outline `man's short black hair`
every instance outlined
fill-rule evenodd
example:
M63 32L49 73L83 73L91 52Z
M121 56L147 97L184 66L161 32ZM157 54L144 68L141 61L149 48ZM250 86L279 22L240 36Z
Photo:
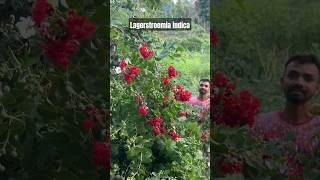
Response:
M285 67L285 71L288 65L289 64L293 62L299 64L314 64L317 68L320 76L320 64L319 60L317 56L312 54L300 54L302 55L297 55L293 56L286 62Z
M199 80L199 84L201 82L209 82L210 84L210 80L208 79L203 79Z

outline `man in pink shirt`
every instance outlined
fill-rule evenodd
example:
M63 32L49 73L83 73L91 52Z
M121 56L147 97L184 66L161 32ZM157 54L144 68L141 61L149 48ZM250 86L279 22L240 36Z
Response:
M204 118L204 112L205 110L209 110L210 104L210 81L207 79L201 79L199 82L199 88L198 86L199 94L198 96L194 96L190 98L189 102L191 105L200 107L200 123Z
M310 100L319 90L320 76L320 64L318 58L313 55L297 55L290 58L285 65L283 76L281 78L280 83L286 99L286 103L283 110L259 115L256 120L252 128L253 134L257 135L267 140L286 140L289 132L293 132L294 136L294 142L300 152L305 152L310 153L314 152L318 145L320 132L320 116L315 116L311 113Z

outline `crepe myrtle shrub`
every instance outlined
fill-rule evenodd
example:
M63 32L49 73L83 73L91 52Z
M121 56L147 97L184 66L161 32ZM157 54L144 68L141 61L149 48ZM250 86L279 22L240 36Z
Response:
M104 60L108 50L108 46L106 46L104 6L104 2L89 3L79 7L79 1L58 1L37 0L19 5L25 5L23 15L12 13L0 26L1 46L0 76L0 179L98 179L105 176L110 165L108 158L109 150L106 114L109 114L105 100L105 86L107 65ZM94 107L95 111L87 114L86 107ZM12 12L12 7L6 9L8 2L2 11Z
M293 132L289 132L284 140L276 140L267 142L253 134L251 128L259 111L259 100L251 94L248 90L238 90L235 84L222 72L215 72L211 84L212 89L211 92L213 103L210 110L211 112L211 150L214 151L211 163L212 166L211 173L212 178L259 179L271 178L272 179L312 179L319 176L319 160L318 158L319 150L311 154L306 154L298 151L296 146L293 142L295 136Z
M110 70L111 74L111 110L111 140L110 144L111 150L111 176L133 179L144 179L150 177L164 178L168 177L181 179L200 178L204 178L209 170L203 152L203 140L201 127L197 123L199 116L199 112L186 102L191 98L191 93L176 81L179 77L179 72L172 66L164 67L159 62L161 59L154 48L158 44L153 42L146 43L146 40L142 40L126 50L120 49L112 53L117 54L118 62L118 67ZM206 121L209 122L209 113L207 113ZM160 49L162 51L171 51L168 49ZM115 41L113 43L124 43Z

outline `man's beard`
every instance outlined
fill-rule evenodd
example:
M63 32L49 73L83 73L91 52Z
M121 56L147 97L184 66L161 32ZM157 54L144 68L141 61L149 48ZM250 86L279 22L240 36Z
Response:
M287 101L294 104L302 104L308 101L312 98L312 95L308 94L308 92L304 90L303 89L301 86L295 85L291 85L293 86L290 86L286 89L285 94Z
M203 89L199 89L199 94L202 95L202 96L207 94L207 91Z

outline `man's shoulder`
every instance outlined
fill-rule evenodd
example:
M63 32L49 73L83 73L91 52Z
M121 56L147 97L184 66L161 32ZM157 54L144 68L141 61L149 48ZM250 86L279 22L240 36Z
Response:
M192 96L189 100L190 103L197 103L199 101L197 96Z
M257 119L265 120L266 119L271 119L269 118L273 119L279 116L279 112L277 111L272 111L274 112L262 113L258 114Z

